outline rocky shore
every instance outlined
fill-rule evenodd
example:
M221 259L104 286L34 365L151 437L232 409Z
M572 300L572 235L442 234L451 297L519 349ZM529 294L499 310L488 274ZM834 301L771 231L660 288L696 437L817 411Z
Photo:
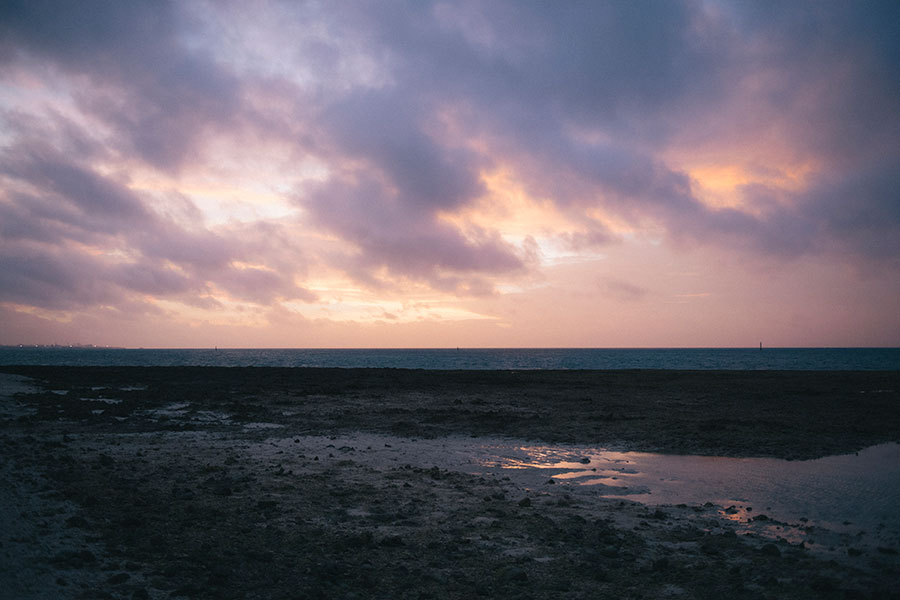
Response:
M803 535L831 540L828 553L813 550L808 540L772 534L796 525L714 504L657 506L605 498L589 487L487 466L463 466L462 449L499 440L548 445L578 444L669 453L802 459L856 451L875 444L900 440L900 373L724 372L626 371L429 372L404 370L0 367L0 597L21 598L734 598L897 598L900 561L897 545L870 545L809 526Z

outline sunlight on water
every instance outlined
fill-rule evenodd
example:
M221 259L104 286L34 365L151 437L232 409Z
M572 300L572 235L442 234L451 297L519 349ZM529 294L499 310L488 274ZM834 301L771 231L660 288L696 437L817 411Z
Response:
M585 449L576 462L578 451L572 448L520 447L523 457L506 461L502 466L508 469L532 469L547 472L557 482L581 486L601 486L600 496L657 505L667 504L718 505L721 518L744 523L774 521L793 524L790 529L776 524L782 537L801 539L800 530L816 525L825 526L837 531L900 531L900 443L886 443L856 453L804 461L791 461L767 458L740 458L668 455L634 452L616 452Z

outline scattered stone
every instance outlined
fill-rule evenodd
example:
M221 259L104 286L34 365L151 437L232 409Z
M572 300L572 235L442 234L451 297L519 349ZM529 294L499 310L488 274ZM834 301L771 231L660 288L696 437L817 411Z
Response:
M51 563L62 568L80 569L89 564L93 564L97 562L96 556L88 550L83 550L79 551L65 551L58 554L51 559Z
M173 591L170 595L171 598L185 597L192 598L201 596L203 592L200 588L192 584L185 584Z
M66 527L71 528L88 529L90 525L88 521L84 518L80 516L76 515L69 518L65 521Z
M619 558L621 554L620 550L618 547L610 545L598 551L598 554L603 557L612 559Z
M274 561L275 556L274 552L267 550L261 551L248 551L246 556L252 560L264 563L270 563Z
M196 422L203 434L182 435L176 414L165 427L139 414L126 424L92 422L86 433L48 411L44 421L54 436L64 428L71 433L68 463L55 457L44 501L72 501L79 515L17 503L12 517L39 522L40 533L58 533L77 544L84 540L98 556L60 553L61 545L45 552L55 560L40 565L59 596L143 600L171 598L368 598L375 589L380 596L420 598L485 597L513 600L529 597L692 598L890 598L897 569L895 545L888 536L875 537L885 548L868 550L863 561L846 558L863 554L859 538L830 538L825 523L815 537L846 555L829 563L813 548L802 554L786 542L767 544L744 524L720 518L723 506L645 507L629 501L597 500L576 480L548 479L554 490L539 488L547 472L536 474L530 489L517 487L518 478L472 477L459 469L428 469L425 455L406 468L366 462L361 451L375 437L333 438L339 460L355 449L359 462L308 459L308 447L289 444L307 431L278 439L247 430L238 440L228 439L231 424ZM288 427L308 427L313 436L364 426L379 429L399 413L414 422L417 434L429 430L422 422L447 407L429 398L432 383L422 397L392 399L363 381L346 398L329 390L366 375L349 371L320 389L316 372L300 373L296 390L287 390L288 372L224 370L210 379L234 377L236 386L256 386L254 378L273 380L299 403L284 417ZM194 387L173 381L145 393L151 408L190 401L199 414L235 397L224 385ZM43 449L43 420L0 425L35 429L39 448L19 451L24 436L0 438L0 445L21 464L19 477L57 451ZM483 426L517 433L520 422L529 426L536 440L556 435L542 419L505 418L504 407ZM478 415L504 401L498 393L459 417L480 427L471 433L447 416L433 432L484 434ZM542 384L539 405L525 393L515 395L522 409L539 413L550 400L566 401ZM621 408L621 426L657 423L638 408ZM406 439L380 455L402 462L416 449ZM279 396L266 393L245 401L274 406ZM609 385L610 403L631 401L630 396ZM15 532L0 541L0 551L13 550ZM730 514L751 517L754 508L736 505ZM284 466L271 460L285 448ZM589 434L598 437L618 433L600 429ZM590 469L589 459L568 458ZM486 519L482 527L469 526L478 517ZM397 372L397 377L420 377L415 373ZM226 486L234 495L218 497Z
M823 576L817 576L809 584L814 591L822 593L829 593L835 591L838 586L837 582L832 578Z
M131 576L127 573L119 573L109 577L106 581L107 583L113 585L119 585L123 584L129 580Z
M405 545L405 543L402 537L398 535L394 535L383 538L380 542L381 547L401 547Z
M128 529L138 528L144 525L144 519L137 515L132 514L124 517L120 522L121 527Z
M527 572L523 569L519 567L511 567L504 570L501 577L504 580L516 583L523 584L527 583L529 578Z

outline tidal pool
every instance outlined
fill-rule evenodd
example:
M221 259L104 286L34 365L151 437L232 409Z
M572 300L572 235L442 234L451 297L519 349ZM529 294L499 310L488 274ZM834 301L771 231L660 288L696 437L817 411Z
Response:
M856 453L803 461L794 461L766 458L744 458L668 455L650 453L568 449L562 460L558 449L545 447L521 447L521 458L508 457L499 464L505 469L541 470L558 482L587 487L596 486L603 497L626 499L652 505L683 504L693 505L716 504L722 517L737 521L775 521L790 525L795 531L808 530L816 526L839 532L874 534L874 540L897 544L900 533L900 443L887 443L864 449ZM785 537L792 537L790 531L784 530Z
M850 454L800 461L765 458L738 458L611 451L594 447L561 445L541 446L505 439L454 436L434 439L414 439L376 434L356 433L342 436L303 436L266 442L267 451L351 459L380 470L409 464L427 469L433 466L482 476L508 478L518 487L536 494L561 492L579 496L585 502L598 497L633 501L651 506L688 505L701 519L710 515L746 525L747 531L766 532L793 542L827 547L841 535L840 543L900 549L900 443L885 443Z

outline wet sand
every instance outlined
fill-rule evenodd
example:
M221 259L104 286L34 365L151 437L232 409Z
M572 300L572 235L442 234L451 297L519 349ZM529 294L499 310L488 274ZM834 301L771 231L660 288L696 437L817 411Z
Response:
M602 498L602 490L559 479L467 464L460 448L498 444L565 448L572 445L681 454L805 459L852 452L880 443L900 441L900 373L610 371L438 372L391 370L292 369L0 367L0 454L1 588L20 598L658 598L895 598L900 568L897 545L871 534L846 535L809 524L775 522L761 510L702 504L658 506ZM777 532L802 530L800 540Z

